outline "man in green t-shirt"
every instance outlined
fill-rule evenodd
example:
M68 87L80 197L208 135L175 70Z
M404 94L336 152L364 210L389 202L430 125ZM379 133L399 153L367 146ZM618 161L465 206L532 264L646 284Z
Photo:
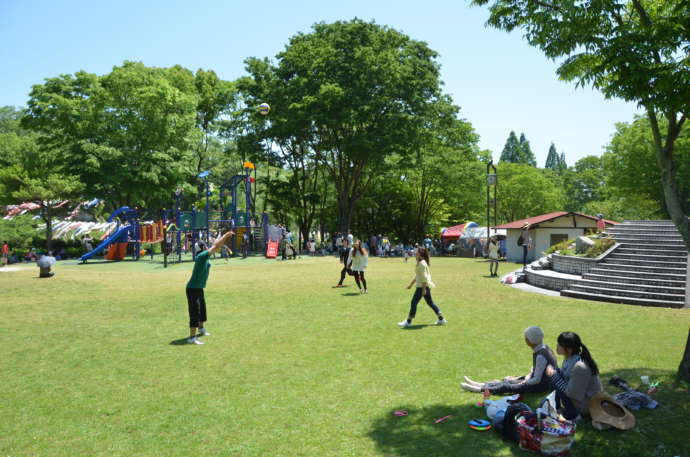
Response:
M224 245L226 240L235 233L230 230L216 240L211 248L206 250L202 241L198 242L202 250L196 256L192 276L186 286L186 293L188 304L190 335L187 341L190 344L204 344L197 337L197 328L200 336L209 335L204 326L205 321L207 320L204 294L204 290L209 275L211 264L209 259L211 254L219 250Z

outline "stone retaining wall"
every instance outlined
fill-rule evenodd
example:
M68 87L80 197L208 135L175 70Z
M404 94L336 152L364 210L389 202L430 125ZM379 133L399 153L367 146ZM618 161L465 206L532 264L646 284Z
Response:
M571 279L561 278L540 274L540 270L536 270L526 269L526 282L531 285L547 289L559 291L564 289L568 289L571 284L578 279Z
M583 275L587 273L607 256L615 250L620 245L617 243L601 255L595 258L587 258L583 257L567 256L556 254L552 254L552 270L563 273L581 275Z

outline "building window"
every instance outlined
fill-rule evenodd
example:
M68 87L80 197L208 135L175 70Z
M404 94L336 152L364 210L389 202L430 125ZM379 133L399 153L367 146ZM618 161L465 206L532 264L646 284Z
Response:
M564 234L551 234L550 237L550 246L552 246L558 243L568 240L568 235Z

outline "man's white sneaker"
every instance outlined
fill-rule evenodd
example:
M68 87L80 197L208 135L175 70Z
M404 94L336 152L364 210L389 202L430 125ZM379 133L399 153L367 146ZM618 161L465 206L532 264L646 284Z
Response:
M208 336L212 335L203 327L199 329L198 334L200 336Z
M445 318L441 318L436 321L435 325L445 325L447 322Z
M411 324L406 321L408 320L404 320L404 321L398 323L397 325L402 328L406 328L410 326Z
M187 342L189 344L203 345L204 343L197 338L195 337L191 338L189 338L188 337Z

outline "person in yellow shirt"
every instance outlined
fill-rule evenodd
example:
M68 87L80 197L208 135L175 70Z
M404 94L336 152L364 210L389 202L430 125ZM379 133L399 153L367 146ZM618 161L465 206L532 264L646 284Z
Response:
M409 313L407 319L397 324L402 328L410 327L412 322L416 315L417 305L423 296L429 308L430 306L437 316L436 325L445 325L447 322L438 306L433 301L431 294L431 289L436 286L432 281L429 267L430 261L427 249L423 247L418 247L415 254L417 262L415 268L415 277L407 287L409 289L416 284L416 289L412 299Z

